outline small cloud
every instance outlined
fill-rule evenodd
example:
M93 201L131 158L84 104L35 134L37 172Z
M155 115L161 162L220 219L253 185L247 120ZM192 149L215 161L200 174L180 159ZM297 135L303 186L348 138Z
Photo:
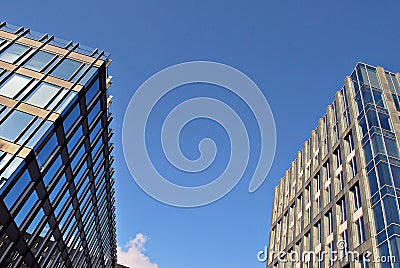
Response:
M131 268L158 268L158 264L151 263L148 257L144 255L145 250L144 246L148 239L148 237L141 233L137 233L135 238L130 240L124 247L118 246L117 249L117 256L119 264L127 266Z

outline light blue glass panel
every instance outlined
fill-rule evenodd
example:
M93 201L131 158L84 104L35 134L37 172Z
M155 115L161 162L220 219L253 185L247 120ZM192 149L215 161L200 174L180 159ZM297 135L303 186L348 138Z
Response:
M14 205L19 196L24 192L28 185L31 181L31 179L28 171L25 171L16 181L14 185L5 197L4 199L4 203L6 204L9 209L11 209Z
M0 60L12 63L16 62L20 56L26 52L29 48L29 47L23 45L17 44L13 44L0 55Z
M0 137L1 137L10 141L14 141L17 137L25 128L34 117L31 115L15 110L14 110L10 116L0 125Z
M54 98L60 90L60 87L58 87L48 83L41 83L27 99L26 102L33 105L43 108Z
M7 96L5 97L13 98L29 83L30 79L30 78L16 74L15 74L3 84L0 89L0 95Z
M38 51L27 63L25 63L24 67L37 71L41 72L44 68L55 56L56 55L46 52L42 51Z
M62 114L67 107L72 103L77 96L77 92L71 91L70 90L66 96L62 101L57 107L55 110L55 112Z
M71 59L64 59L58 67L51 73L52 75L60 78L65 80L69 80L71 76L75 73L82 64L82 63L75 61Z
M12 155L7 153L1 160L0 163L0 170L5 166L7 165L6 169L3 172L0 177L3 179L7 179L11 177L11 176L17 169L21 164L23 161L23 159L17 156L10 162L11 157L12 159ZM1 185L0 187L1 189Z
M35 132L34 136L30 139L26 145L28 147L33 148L42 143L41 140L53 125L52 122L48 121L47 121L43 123L43 124L39 129L35 130Z
M16 217L15 218L15 223L19 226L21 226L22 223L32 209L35 204L38 200L38 195L37 197L36 191L33 191L30 196L26 201L24 204L24 205L18 213Z

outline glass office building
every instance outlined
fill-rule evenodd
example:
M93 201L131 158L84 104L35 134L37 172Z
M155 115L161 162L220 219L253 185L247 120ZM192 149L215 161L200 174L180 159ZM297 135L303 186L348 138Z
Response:
M111 61L108 54L97 49L91 49L75 42L63 40L47 34L38 33L22 27L17 27L4 23L0 23L0 267L114 267L116 262L115 211L114 200L113 159L110 154L114 146L109 142L112 135L110 127L112 116L108 110L111 100L108 90L111 82L106 70Z
M399 150L400 126L400 75L386 71L381 67L374 67L359 62L350 76L346 77L343 88L336 93L334 102L327 107L326 114L318 122L317 128L311 132L311 136L290 166L274 191L274 200L268 252L267 267L400 267L400 218L399 214L400 196L400 159Z

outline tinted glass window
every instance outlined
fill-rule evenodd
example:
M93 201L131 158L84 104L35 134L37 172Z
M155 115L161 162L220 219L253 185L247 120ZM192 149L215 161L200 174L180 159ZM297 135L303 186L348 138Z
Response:
M11 113L11 114L0 126L0 137L2 137L10 141L14 141L17 137L25 128L34 117L31 115L15 110Z
M12 98L13 98L29 83L30 79L30 78L23 76L15 74L0 88L0 94L7 97Z
M77 70L82 63L69 59L64 59L62 63L52 72L52 75L60 78L65 80L69 80L70 78Z
M12 45L0 55L0 60L7 61L5 62L13 63L17 61L20 56L26 52L29 48L29 47L18 44L14 44Z
M47 64L53 59L55 55L42 51L38 51L24 66L24 67L37 71L42 71Z
M45 83L41 83L28 97L26 101L27 103L43 108L54 98L60 90L60 88L51 84Z

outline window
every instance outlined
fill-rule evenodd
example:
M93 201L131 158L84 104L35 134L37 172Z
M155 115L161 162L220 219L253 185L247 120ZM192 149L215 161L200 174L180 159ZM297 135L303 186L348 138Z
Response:
M397 146L397 144L396 140L388 138L389 137L384 137L385 142L386 146L387 152L388 155L396 158L399 158L399 154Z
M377 76L375 68L374 68L367 66L367 70L370 82L370 85L374 87L379 89L380 87L379 81Z
M392 126L391 128L390 120L388 115L382 113L378 113L378 115L381 125L382 128L389 131L392 131Z
M68 143L67 145L69 152L72 152L73 148L75 147L77 143L80 139L82 136L83 138L83 132L81 127L79 127L75 132L71 139Z
M21 209L15 217L15 222L17 225L17 226L21 227L22 222L27 218L28 213L31 211L35 204L38 200L38 195L37 197L36 191L33 191L28 198Z
M24 67L31 69L35 71L41 72L55 56L55 55L52 54L47 52L42 51L38 51L32 58L25 63Z
M41 83L27 98L26 102L33 105L43 108L45 108L47 105L57 94L60 89L59 87L46 83Z
M79 104L75 106L70 113L64 120L64 127L65 135L66 133L67 135L71 128L78 119L79 121L80 113L80 108Z
M79 84L84 85L91 82L92 79L96 73L97 72L97 68L95 67L90 67L90 68L88 72L82 77L82 75L89 67L88 65L85 65L85 67L81 68L79 72L76 74L72 80L74 82L78 81L79 78Z
M349 149L349 153L353 151L355 149L354 145L354 141L351 133L349 133L346 138L347 139L345 139Z
M3 179L7 179L10 178L21 164L23 162L23 158L21 158L17 156L11 162L8 160L10 160L12 156L11 154L7 154L1 159L0 164L0 171L6 164L7 166L1 175L0 188L0 192L1 194L3 183L4 183ZM0 153L5 153L1 151L0 151Z
M78 68L83 64L74 60L70 59L66 58L68 59L64 59L61 63L51 74L56 77L66 80L69 80L71 77L78 69Z
M14 186L10 189L9 193L5 196L4 201L4 202L10 210L14 205L20 196L26 189L31 181L30 175L29 175L28 171L25 171L20 177L15 179L15 183Z
M358 182L352 189L351 191L352 191L354 203L354 211L357 211L360 207L361 209L362 203L360 189Z
M350 172L352 176L352 177L356 176L357 172L358 174L357 162L356 164L356 159L357 158L353 157L352 158L349 162Z
M341 166L342 164L342 159L340 151L340 147L338 147L338 148L335 152L334 154L335 156L337 167L337 168Z
M365 229L363 217L362 216L357 220L356 220L355 224L356 224L358 240L358 243L361 244L366 240L365 233Z
M0 126L0 137L1 137L10 141L15 141L16 139L33 119L34 117L31 115L15 110L11 113L11 114Z
M325 215L328 229L327 228L328 232L328 236L329 235L333 232L333 221L332 212L331 210Z
M17 44L12 44L9 48L4 51L0 56L0 60L5 61L11 63L15 63L20 57L22 55L27 51L28 51L29 47L23 45Z
M39 128L39 124L45 119L36 118L32 124L29 128L23 135L22 137L18 139L17 143L21 144L25 143L28 138L29 138L28 142L26 144L27 147L33 148L37 145L40 144L40 140L44 137L46 132L50 129L53 124L49 121L45 121ZM32 135L31 139L28 137Z
M47 187L51 181L55 178L57 171L61 168L62 164L62 162L61 155L59 155L52 164L49 169L43 177L44 185Z
M94 120L101 110L100 107L100 103L99 100L89 113L88 118L88 124L91 125Z
M57 137L54 133L46 142L46 143L37 155L37 159L39 166L39 167L43 167L43 166L50 157L52 154L52 153L58 145Z
M314 226L315 228L316 233L315 231L316 238L316 245L320 244L322 241L322 235L321 222L319 222Z
M4 83L0 89L0 94L7 97L11 98L15 98L29 82L30 78L21 75L15 74L13 76Z
M339 223L341 224L345 222L347 220L346 207L345 199L344 198L340 200L337 204L337 206L339 210Z

